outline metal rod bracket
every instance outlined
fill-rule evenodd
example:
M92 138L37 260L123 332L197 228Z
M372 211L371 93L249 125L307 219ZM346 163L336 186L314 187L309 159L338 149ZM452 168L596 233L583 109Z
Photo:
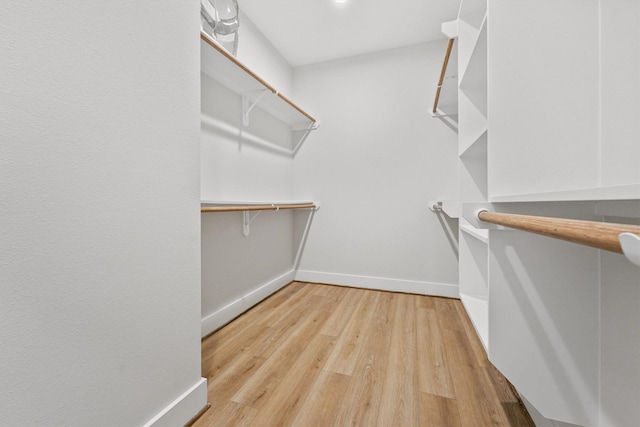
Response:
M250 211L243 211L242 214L243 212L242 232L244 237L248 237L250 233L250 226L251 222L263 211L258 211L252 216Z
M244 127L249 126L249 115L252 110L266 93L271 92L269 89L264 89L250 92L244 94L242 98L242 109L243 123ZM252 102L252 99L257 92L258 96Z

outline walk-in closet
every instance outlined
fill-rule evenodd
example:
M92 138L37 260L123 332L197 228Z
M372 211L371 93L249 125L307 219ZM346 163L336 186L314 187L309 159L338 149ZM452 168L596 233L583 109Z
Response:
M421 426L633 427L640 422L640 0L145 0L138 2L48 2L0 4L0 338L0 426L18 426Z

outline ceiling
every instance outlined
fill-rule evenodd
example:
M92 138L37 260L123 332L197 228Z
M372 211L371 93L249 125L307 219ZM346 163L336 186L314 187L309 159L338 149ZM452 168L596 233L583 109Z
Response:
M293 67L425 42L445 38L440 29L441 22L456 20L460 0L347 0L343 3L338 3L334 0L237 0L241 11L246 15Z

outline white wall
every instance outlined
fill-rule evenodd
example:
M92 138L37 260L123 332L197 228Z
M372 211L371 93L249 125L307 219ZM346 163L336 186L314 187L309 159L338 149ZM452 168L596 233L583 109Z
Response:
M201 91L201 199L211 201L268 201L289 200L293 199L293 157L281 149L292 149L292 133L288 125L268 115L258 107L251 111L249 127L242 126L241 97L203 73ZM242 234L242 212L202 214L202 336L207 335L273 292L293 280L294 253L297 247L293 223L294 214L289 211L261 212L252 222L249 237ZM238 58L258 75L282 92L291 90L291 68L247 18L243 16L241 22Z
M200 272L198 197L198 3L158 0L137 2L52 2L2 3L0 34L0 142L0 335L3 349L0 353L0 425L142 425L176 404L156 425L182 425L206 404L206 384L201 381L199 324Z
M436 215L427 209L427 200L454 199L457 191L456 134L442 122L429 116L446 44L445 40L294 69L294 89L297 101L315 113L322 125L308 139L297 155L294 165L294 185L297 199L312 198L320 201L322 206L315 216L301 262L298 279L399 290L457 295L457 248L457 223Z
M240 18L239 43L238 47L237 58L238 59L279 91L289 97L293 95L292 83L293 71L291 67L272 44L265 37L247 16L242 13L242 4L240 4L241 13Z

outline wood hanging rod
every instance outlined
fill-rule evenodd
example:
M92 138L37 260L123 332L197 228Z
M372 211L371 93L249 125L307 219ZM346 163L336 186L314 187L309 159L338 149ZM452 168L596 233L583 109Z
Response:
M441 91L445 76L449 60L454 42L454 37L448 40L447 48L444 59L440 77L438 83L432 112L437 114L437 109L439 101Z
M200 38L226 58L233 63L239 68L249 75L257 81L267 89L274 93L277 93L277 90L256 74L237 59L230 53L220 45L214 42L211 38L201 31Z
M274 211L281 210L304 209L316 209L317 205L313 203L302 203L298 204L276 204L254 205L238 205L216 206L211 206L201 207L201 213L218 212L226 212L249 211L258 211L269 210Z
M623 253L618 236L623 233L631 233L640 236L640 226L624 224L606 223L592 221L555 218L490 212L482 209L477 215L479 220L490 223L546 236L618 253Z
M288 104L313 123L317 123L317 120L302 109L288 98L279 92L276 88L269 84L225 49L214 41L205 33L201 31L200 36L201 39L233 63L247 74L257 81L267 89Z

